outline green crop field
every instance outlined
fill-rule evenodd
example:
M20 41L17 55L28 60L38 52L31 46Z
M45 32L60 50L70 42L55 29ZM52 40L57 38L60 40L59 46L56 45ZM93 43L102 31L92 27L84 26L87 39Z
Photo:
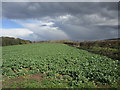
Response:
M119 67L120 62L118 60L114 60L106 57L107 56L102 56L95 54L93 54L84 50L78 49L74 47L71 47L65 44L53 43L44 43L40 44L36 44L18 45L2 47L2 53L3 63L2 68L3 74L2 72L3 78L3 88L9 87L10 88L48 88L84 88L84 87L89 88L93 88L108 87L106 88L118 87L119 85L120 77L119 79L120 74ZM34 78L34 74L38 74L36 73L42 73L41 80L33 80L32 78ZM17 78L21 76L26 76L21 82L16 79ZM12 80L13 84L8 82ZM32 77L27 76L26 75L31 75ZM39 77L41 76L36 76Z

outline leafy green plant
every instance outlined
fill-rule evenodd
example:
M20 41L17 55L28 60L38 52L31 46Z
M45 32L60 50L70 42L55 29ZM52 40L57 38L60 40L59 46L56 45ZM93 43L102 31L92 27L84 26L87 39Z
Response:
M27 74L33 74L41 72L42 73L46 75L46 77L50 79L51 78L57 79L58 80L54 82L58 82L60 80L62 80L62 83L67 82L65 83L69 83L69 86L72 87L92 87L92 85L94 86L92 82L94 81L95 82L106 83L110 85L111 85L120 80L119 75L119 67L120 63L118 60L114 60L101 55L93 54L87 51L68 46L68 45L56 43L51 43L45 44L47 43L43 43L41 44L30 44L26 45L10 46L3 47L3 63L2 67L1 67L3 71L2 75L6 77L13 78ZM52 84L50 84L54 86L56 85ZM61 81L59 82L60 83L61 83Z

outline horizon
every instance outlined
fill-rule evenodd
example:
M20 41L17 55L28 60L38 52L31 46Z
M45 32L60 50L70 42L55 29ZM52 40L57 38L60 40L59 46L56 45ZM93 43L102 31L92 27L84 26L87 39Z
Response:
M2 2L2 26L0 26L0 29L2 29L2 33L0 36L19 38L26 40L35 41L41 41L58 40L62 40L81 41L91 41L109 39L114 38L118 38L118 3L116 2Z
M81 41L71 40L52 40L40 41L33 41L25 39L18 38L12 37L2 36L1 38L0 36L0 40L2 38L11 38L24 40L32 42L42 42L55 41L65 41L78 42L87 42L87 40L85 41L86 40ZM96 40L91 40L94 41L98 41L111 40L119 40L120 38L119 37L117 38L106 39ZM88 41L89 43L89 40Z

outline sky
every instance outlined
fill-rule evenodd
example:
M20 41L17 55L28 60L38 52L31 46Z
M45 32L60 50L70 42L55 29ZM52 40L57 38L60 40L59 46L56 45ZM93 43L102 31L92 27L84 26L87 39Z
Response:
M118 3L116 2L2 2L2 16L0 16L0 19L2 19L2 26L0 26L0 30L2 30L2 34L0 34L0 36L6 36L24 39L27 40L36 41L55 40L67 40L82 41L86 41L101 40L106 39L117 38L118 36Z

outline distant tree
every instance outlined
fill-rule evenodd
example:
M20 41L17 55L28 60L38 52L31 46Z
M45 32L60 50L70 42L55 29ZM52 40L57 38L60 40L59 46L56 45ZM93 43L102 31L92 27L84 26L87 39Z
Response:
M0 37L2 40L2 46L14 45L25 44L31 43L31 41L27 40L23 40L19 38L7 37Z

